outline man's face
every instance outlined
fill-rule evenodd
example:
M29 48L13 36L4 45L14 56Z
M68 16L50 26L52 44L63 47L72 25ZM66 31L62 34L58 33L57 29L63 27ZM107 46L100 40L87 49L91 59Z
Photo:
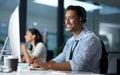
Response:
M77 30L79 28L77 28L79 24L80 21L79 21L77 13L75 10L69 10L66 12L65 19L65 24L67 28L67 31L69 31L73 32Z

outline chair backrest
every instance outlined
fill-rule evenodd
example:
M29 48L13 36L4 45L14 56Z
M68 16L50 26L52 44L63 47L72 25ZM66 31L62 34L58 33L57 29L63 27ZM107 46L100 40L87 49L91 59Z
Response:
M47 50L47 60L45 61L48 61L52 59L54 55L54 52L51 50Z
M108 59L106 49L104 44L101 40L102 50L102 56L100 60L100 73L103 74L107 74L108 68Z

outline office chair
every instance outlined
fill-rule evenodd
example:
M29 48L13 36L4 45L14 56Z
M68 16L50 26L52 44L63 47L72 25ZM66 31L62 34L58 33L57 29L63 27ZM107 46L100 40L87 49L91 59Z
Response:
M101 40L102 50L102 56L100 60L100 73L103 74L107 74L108 68L108 59L106 49L104 44Z
M48 61L52 59L54 55L54 52L51 50L47 50L47 60L45 61Z

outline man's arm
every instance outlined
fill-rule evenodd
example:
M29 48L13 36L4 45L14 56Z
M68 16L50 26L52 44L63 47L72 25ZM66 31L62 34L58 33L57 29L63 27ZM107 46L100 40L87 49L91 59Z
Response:
M66 61L68 62L58 63L51 64L51 69L58 70L67 71L71 71L71 66L69 62L70 61Z
M61 63L57 63L53 60L52 60L48 62L39 62L41 61L37 62L34 62L33 65L34 68L39 68L50 69L59 70L66 71L70 71L71 70L71 66L69 62L68 61L66 62Z

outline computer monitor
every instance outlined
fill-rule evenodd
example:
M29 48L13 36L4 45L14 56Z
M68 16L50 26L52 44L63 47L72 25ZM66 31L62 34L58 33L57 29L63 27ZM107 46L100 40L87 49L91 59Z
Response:
M20 29L19 25L20 27L19 22L19 6L17 6L13 12L10 17L8 29L8 36L10 48L11 55L13 55L18 56L19 60L20 61L21 61L21 57L20 48Z

